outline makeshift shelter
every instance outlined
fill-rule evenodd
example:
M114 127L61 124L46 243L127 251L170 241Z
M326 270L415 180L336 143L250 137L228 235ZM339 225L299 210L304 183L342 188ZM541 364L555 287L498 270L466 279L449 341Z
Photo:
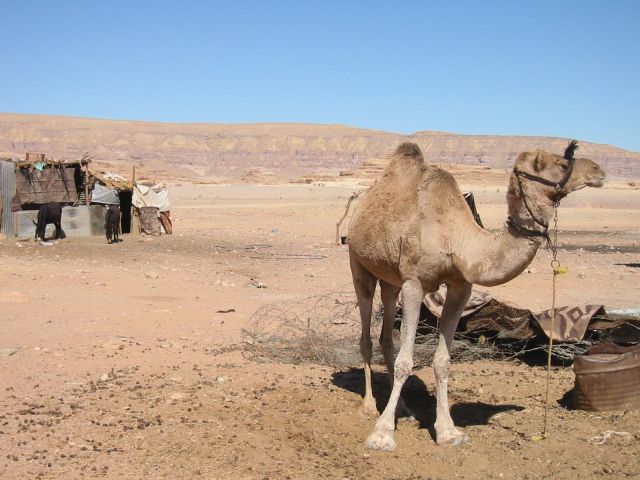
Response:
M160 225L166 234L172 234L172 224L170 218L170 200L168 191L165 185L161 184L150 185L140 184L136 183L134 187L132 203L135 209L133 213L138 215L140 220L140 232L159 236L160 232Z
M94 172L89 169L92 158L86 153L79 161L54 160L41 153L27 153L24 160L13 158L0 159L0 234L22 238L34 238L35 223L39 206L51 202L63 203L62 227L69 237L104 235L105 207L119 204L121 212L121 232L158 235L163 231L172 234L169 193L165 185L159 184L148 185L135 182L135 168L131 181L113 172ZM53 232L53 224L47 230L47 236Z
M104 205L104 206L115 205L119 205L121 212L121 233L131 233L132 217L131 215L132 205L133 183L120 175L110 172L91 172L90 189L90 195L89 199L91 204Z
M37 211L41 205L51 202L63 203L68 212L62 216L70 221L62 227L71 236L80 236L84 234L76 227L83 227L78 220L88 216L88 209L80 211L74 209L85 199L85 186L89 175L88 166L91 160L87 154L77 161L56 160L39 153L27 153L23 161L13 157L0 160L0 194L3 206L0 230L4 235L22 237L33 236L34 230L33 221L37 216Z

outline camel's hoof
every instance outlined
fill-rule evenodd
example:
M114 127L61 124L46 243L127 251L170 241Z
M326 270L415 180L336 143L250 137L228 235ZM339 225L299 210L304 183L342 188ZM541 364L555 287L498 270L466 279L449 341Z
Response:
M437 435L437 444L441 446L452 446L450 447L458 446L470 443L470 438L467 434L456 429L448 432L444 435Z
M364 404L360 407L359 412L360 416L367 418L375 418L379 416L379 413L375 405L375 403L373 406Z
M393 432L381 431L375 431L366 439L365 445L368 449L377 450L388 451L392 451L396 448L396 443L393 437Z

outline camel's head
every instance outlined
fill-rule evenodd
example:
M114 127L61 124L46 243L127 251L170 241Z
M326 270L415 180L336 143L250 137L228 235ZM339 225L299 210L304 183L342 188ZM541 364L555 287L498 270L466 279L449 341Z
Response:
M574 152L578 148L577 141L573 140L566 149L563 156L540 150L521 153L517 158L514 168L515 180L524 181L532 185L536 184L540 193L554 202L558 201L570 193L588 186L595 187L602 187L606 175L597 163L587 158L574 158Z

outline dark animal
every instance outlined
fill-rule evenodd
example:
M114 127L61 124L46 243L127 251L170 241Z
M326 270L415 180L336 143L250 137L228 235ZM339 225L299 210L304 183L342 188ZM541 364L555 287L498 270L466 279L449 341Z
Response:
M110 205L106 212L105 223L106 237L109 244L119 242L120 226L120 222L121 214L120 209L118 205Z
M46 226L49 224L53 223L56 230L55 239L63 239L67 237L61 226L62 208L62 204L56 202L52 202L42 205L39 209L36 222L33 223L36 225L35 240L39 238L46 242L45 236Z

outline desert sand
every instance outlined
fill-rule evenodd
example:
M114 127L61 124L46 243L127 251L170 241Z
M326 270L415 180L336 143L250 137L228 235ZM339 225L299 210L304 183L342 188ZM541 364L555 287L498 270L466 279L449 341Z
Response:
M258 362L247 356L243 332L255 311L266 304L290 301L317 294L352 290L346 246L334 246L335 225L351 192L364 188L354 177L342 181L302 184L170 185L173 204L174 236L152 237L125 235L123 243L108 245L103 237L59 240L50 246L6 240L0 242L0 347L5 353L0 359L0 479L45 478L372 479L447 479L640 478L640 412L589 412L567 409L558 402L574 384L571 366L552 369L549 438L533 441L542 428L546 369L514 360L453 363L449 388L453 419L471 438L471 444L455 448L437 447L432 430L435 408L432 368L417 368L405 387L406 404L416 412L417 421L400 420L396 436L398 448L391 453L366 450L363 442L376 421L358 414L364 387L362 368L340 369L309 363ZM611 308L639 307L640 270L629 265L640 262L640 191L622 183L581 191L564 200L560 212L559 259L570 271L559 279L557 304L592 303ZM537 311L551 307L551 254L542 248L528 270L507 285L485 289L498 299ZM499 228L506 217L505 181L499 185L478 175L469 175L462 188L473 191L486 228ZM381 410L389 393L383 366L376 367L375 390ZM606 431L623 432L604 438Z

